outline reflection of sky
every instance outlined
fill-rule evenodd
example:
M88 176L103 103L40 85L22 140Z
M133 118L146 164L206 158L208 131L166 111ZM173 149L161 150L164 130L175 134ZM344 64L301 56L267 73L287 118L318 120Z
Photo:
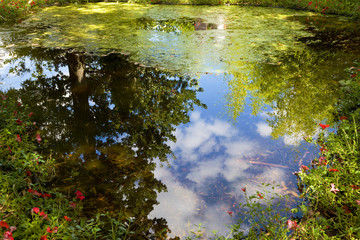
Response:
M271 130L266 121L266 114L262 113L257 116L252 116L250 110L246 109L235 124L227 118L222 102L226 93L226 82L222 80L222 75L208 75L201 76L200 84L205 91L197 96L208 106L208 110L198 109L191 113L191 123L178 127L175 133L177 139L177 143L169 143L177 158L169 160L171 168L159 167L155 172L156 177L165 183L168 188L168 192L160 193L158 200L160 204L156 206L151 215L166 218L174 234L185 235L189 234L189 223L192 230L196 229L196 225L200 223L210 231L215 230L225 233L228 228L224 225L234 223L235 219L229 215L226 211L238 211L236 207L239 202L244 201L244 196L240 188L245 187L250 195L263 190L259 185L263 182L275 182L281 186L276 191L285 194L296 195L297 191L295 182L296 178L291 173L299 169L299 165L309 160L311 156L302 149L298 157L295 146L286 144L291 142L285 138L276 140L271 140ZM300 161L294 162L297 157Z

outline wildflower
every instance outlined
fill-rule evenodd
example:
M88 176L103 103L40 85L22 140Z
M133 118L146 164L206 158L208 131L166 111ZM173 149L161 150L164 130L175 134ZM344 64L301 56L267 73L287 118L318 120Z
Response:
M57 233L58 227L54 227L52 231L50 227L49 226L46 230L47 232L52 233Z
M335 188L335 184L333 182L331 185L331 190L330 191L336 194L336 193L340 191L339 189Z
M44 198L47 198L51 197L51 194L46 193L42 194L43 199Z
M349 119L345 116L342 116L341 115L340 120L346 120Z
M358 205L360 205L360 200L355 200L355 203Z
M312 3L313 2L309 2L308 6L310 6Z
M325 129L329 127L329 125L325 125L320 123L319 124L323 130L324 129Z
M71 220L72 219L66 216L64 216L65 220L69 221L70 223Z
M348 205L344 205L343 208L345 212L349 214L350 212L351 214L351 212L347 206Z
M80 191L78 190L74 193L78 196L80 196L84 194Z
M18 104L19 108L22 104L19 102L17 102L17 106Z
M261 195L261 193L256 194L258 195L260 199L261 199L265 198Z
M31 112L27 115L30 117L32 117L33 113L34 112Z
M42 139L41 140L40 134L37 134L36 137L36 141L37 139L38 143L40 143Z
M85 199L85 197L81 195L82 196L77 196L77 198L81 200Z
M349 77L353 78L357 76L357 74L353 74Z
M15 112L13 113L16 118L18 112L17 111L13 111Z
M339 172L339 170L337 169L329 169L329 172Z
M41 236L40 240L48 240L47 237L47 235L42 235L44 236Z
M227 212L231 217L233 213L232 211L227 211Z
M307 171L305 170L310 170L307 166L303 165L301 165L301 169Z
M31 211L31 213L36 213L37 215L40 210L38 207L34 207Z
M16 121L20 126L22 123L23 122L19 119L17 119Z
M70 207L74 209L75 209L77 204L73 202L70 202Z
M16 140L20 143L21 142L21 138L19 134L16 135Z
M321 153L322 152L327 151L329 150L324 147L323 147L319 149Z
M12 151L10 147L9 146L7 147L10 153L11 155L12 153Z
M286 223L288 228L288 229L293 230L295 230L298 226L296 221L289 220L288 219Z
M0 221L0 227L4 227L8 229L9 228L9 224L5 221L1 220L3 221Z
M45 219L48 219L48 215L43 212L45 211L41 211L39 214L39 216L42 216L44 220Z
M78 196L76 198L80 199L81 200L85 199L85 197L84 197L82 192L78 190L74 193Z
M15 226L10 226L10 231L11 233L17 229L17 227Z
M13 235L12 237L12 232L8 231L6 231L3 236L3 240L14 240Z
M324 156L320 156L318 160L321 166L322 165L327 165L327 161L325 157Z
M246 187L240 189L244 192L246 192Z
M360 187L359 187L355 185L351 185L352 188L356 190L359 189L360 189Z
M27 176L31 176L32 175L31 171L27 170L26 173ZM30 188L28 191L31 190Z

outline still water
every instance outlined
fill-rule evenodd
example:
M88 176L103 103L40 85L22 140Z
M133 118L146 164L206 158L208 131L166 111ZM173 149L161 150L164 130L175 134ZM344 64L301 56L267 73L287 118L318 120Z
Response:
M98 3L48 8L15 26L1 26L1 90L13 89L23 102L32 108L42 136L47 140L46 154L51 151L57 160L57 174L51 183L65 193L78 189L87 194L85 208L88 213L99 211L117 211L125 218L134 217L134 229L138 239L148 239L153 233L160 235L164 228L169 228L173 235L184 237L200 223L209 231L217 230L225 234L227 230L226 224L236 223L237 204L244 201L243 187L251 194L264 189L258 185L264 182L277 184L276 192L296 199L299 195L293 173L317 156L317 151L302 141L304 136L317 134L319 122L331 124L338 117L333 115L337 100L340 82L348 76L344 69L350 67L360 54L358 24L342 17L325 16L291 10L232 6L209 7L205 6L173 6Z

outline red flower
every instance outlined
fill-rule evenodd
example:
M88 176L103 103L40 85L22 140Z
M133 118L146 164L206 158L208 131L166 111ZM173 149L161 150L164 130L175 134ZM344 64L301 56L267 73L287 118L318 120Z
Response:
M34 112L32 112L27 115L30 117L32 117L33 113Z
M360 187L359 187L355 185L351 185L352 188L356 190L359 189L360 189Z
M325 157L324 156L320 156L322 157L318 157L320 158L318 159L320 164L325 165L327 165L327 161Z
M81 200L85 199L85 197L81 195L80 197L78 194L77 198Z
M227 212L231 217L233 213L232 211L227 211Z
M308 6L310 6L312 3L313 2L309 2Z
M3 236L4 236L3 240L14 240L13 235L12 237L12 232L8 231L6 231Z
M298 226L296 221L289 220L288 219L286 223L288 227L288 229L293 230L295 230Z
M258 195L260 199L261 199L265 198L259 193L256 195Z
M19 102L17 102L17 105L19 106L23 105Z
M47 232L52 233L57 233L57 231L58 227L54 227L52 231L50 227L49 226L46 230Z
M349 77L353 78L357 76L357 74L353 74Z
M42 194L36 190L30 189L28 189L28 192L34 194L32 195L41 196Z
M8 145L8 149L10 153L11 155L12 153L12 151L10 147Z
M45 236L41 236L40 240L48 240L47 237L47 235L43 235Z
M65 220L69 221L70 223L71 220L72 219L66 216L64 216Z
M319 125L320 125L322 129L328 128L329 126L330 125L326 125L319 123Z
M40 143L42 139L41 140L40 134L37 134L36 137L36 141L37 139L38 143Z
M75 209L77 204L73 202L70 202L70 207Z
M337 169L329 169L329 172L339 172L339 170Z
M307 166L303 165L301 165L301 169L306 170L304 171L309 170L310 170Z
M17 111L14 111L14 116L17 116Z
M39 214L37 213L41 210L37 207L35 207L30 211L33 213Z
M17 134L16 139L19 143L21 142L21 138L19 134Z
M246 186L245 188L241 188L242 191L245 192L246 192Z
M43 199L44 198L47 198L51 197L51 194L46 193L42 194Z
M329 150L324 147L323 147L318 150L322 151L320 152L327 151Z
M351 214L351 212L347 206L345 205L344 204L343 208L345 212L349 214L350 212Z
M4 227L8 229L9 227L8 223L7 222L2 220L1 222L0 220L0 227Z
M349 119L345 116L342 116L341 115L340 120L346 120Z
M16 121L20 126L22 123L23 122L19 119L17 119Z
M80 196L84 194L80 191L78 190L74 193L78 196Z

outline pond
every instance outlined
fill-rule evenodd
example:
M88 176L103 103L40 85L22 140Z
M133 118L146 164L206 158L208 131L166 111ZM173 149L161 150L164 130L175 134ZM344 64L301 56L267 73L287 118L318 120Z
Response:
M349 76L343 69L351 67L360 54L360 34L357 23L344 18L276 8L228 6L174 6L109 3L90 4L49 7L15 26L1 25L1 90L10 90L33 109L38 130L46 141L44 153L50 153L57 158L57 173L51 184L66 194L79 189L87 195L85 209L89 213L99 211L117 211L125 218L133 217L137 239L148 239L169 227L172 236L185 237L199 222L210 231L217 230L225 234L227 230L226 224L236 223L237 203L244 201L243 187L249 194L265 190L259 185L264 182L279 185L276 191L297 201L299 194L293 172L317 156L318 151L302 141L303 137L319 133L319 122L331 124L339 117L334 115L341 81Z

